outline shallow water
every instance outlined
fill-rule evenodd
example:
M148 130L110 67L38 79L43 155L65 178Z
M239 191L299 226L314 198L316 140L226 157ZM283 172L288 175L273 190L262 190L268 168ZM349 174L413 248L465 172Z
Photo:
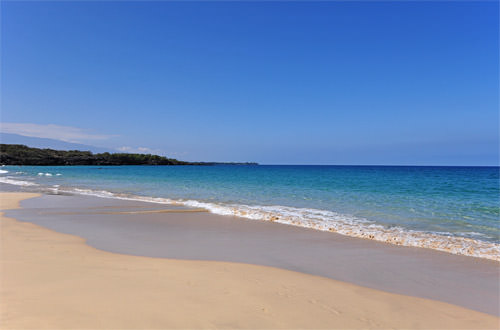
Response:
M500 208L499 167L491 167L314 166L220 166L69 166L65 167L5 166L0 170L0 182L21 185L30 190L49 190L53 192L70 192L116 198L135 199L205 208L214 213L243 216L248 218L273 221L404 245L426 247L449 252L498 260L500 253Z
M499 262L444 253L428 249L402 247L369 240L353 238L332 233L273 223L269 221L256 221L201 212L179 212L167 213L147 212L151 210L180 209L166 205L89 196L44 194L40 197L21 201L22 208L7 211L5 216L39 225L60 232L75 235L85 239L86 244L101 250L115 253L162 258L198 260L211 260L254 264L281 268L330 278L380 290L396 293L443 301L499 316Z

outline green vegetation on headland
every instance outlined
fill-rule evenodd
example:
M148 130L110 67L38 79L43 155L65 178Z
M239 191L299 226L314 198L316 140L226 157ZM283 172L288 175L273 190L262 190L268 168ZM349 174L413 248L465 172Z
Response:
M71 165L173 165L215 165L219 164L234 165L259 165L256 163L226 163L204 162L188 162L156 155L146 154L118 153L102 153L94 154L89 151L83 151L73 150L67 151L48 149L31 148L24 145L10 144L0 144L0 164L5 165L38 165L42 166Z

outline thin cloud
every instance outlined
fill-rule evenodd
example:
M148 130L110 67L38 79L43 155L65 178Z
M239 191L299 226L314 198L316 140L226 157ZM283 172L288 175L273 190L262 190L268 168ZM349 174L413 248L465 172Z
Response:
M45 125L30 123L4 123L0 123L0 131L4 133L8 133L31 137L54 139L74 143L81 143L86 141L105 140L114 136L112 135L93 134L84 129L75 127L54 125L50 124Z
M149 154L160 155L168 157L177 157L187 155L188 153L184 151L185 152L165 152L164 150L158 149L154 149L146 147L137 147L127 146L124 146L116 148L117 151L125 153L130 153Z
M123 146L118 148L117 149L117 150L123 152L128 153L132 153L151 154L161 154L161 151L157 149L153 149L145 147L137 147Z

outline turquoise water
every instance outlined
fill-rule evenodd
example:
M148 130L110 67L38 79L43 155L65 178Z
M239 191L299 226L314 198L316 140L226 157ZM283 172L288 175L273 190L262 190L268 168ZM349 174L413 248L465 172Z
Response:
M179 203L190 206L206 208L215 213L241 216L253 219L268 220L317 229L333 231L346 235L380 240L397 244L435 248L455 253L482 256L494 254L493 259L498 259L500 238L500 180L498 167L411 167L357 166L220 166L113 166L109 167L87 166L49 167L23 166L3 166L0 181L20 185L30 190L49 189L54 192L70 192L116 198L138 199L169 203Z

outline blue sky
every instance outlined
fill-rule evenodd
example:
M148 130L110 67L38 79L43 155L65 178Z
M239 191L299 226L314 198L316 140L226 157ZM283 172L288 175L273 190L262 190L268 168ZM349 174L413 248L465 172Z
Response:
M226 161L254 161L271 164L405 164L428 165L497 165L499 156L499 67L498 2L204 2L4 2L2 6L2 104L1 119L3 132L69 141L128 151L151 151L186 160Z

